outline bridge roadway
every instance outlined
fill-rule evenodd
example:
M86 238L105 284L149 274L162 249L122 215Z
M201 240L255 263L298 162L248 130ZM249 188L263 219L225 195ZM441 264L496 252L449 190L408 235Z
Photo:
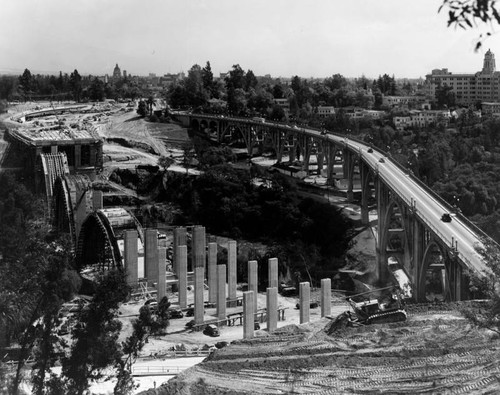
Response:
M445 213L449 213L449 208L446 207L414 180L410 176L383 153L374 149L373 152L368 152L369 146L358 141L332 134L322 135L319 131L301 128L302 132L312 136L326 139L345 146L351 150L358 153L364 162L370 166L379 177L410 207L414 207L416 216L431 229L445 243L450 246L455 245L459 259L469 268L481 273L487 269L482 258L476 250L476 246L483 246L481 236L470 228L467 224L451 213L452 222L441 222L441 216ZM382 157L384 162L379 162Z

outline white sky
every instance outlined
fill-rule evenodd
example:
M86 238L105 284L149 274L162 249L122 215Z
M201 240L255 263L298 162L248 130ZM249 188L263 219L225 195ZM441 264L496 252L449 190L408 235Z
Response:
M386 73L397 77L423 77L433 69L447 67L452 72L475 72L481 70L484 52L489 48L496 54L500 70L500 37L497 33L485 41L483 50L474 53L475 41L482 32L478 29L467 31L446 27L447 13L436 13L442 0L0 0L0 72L21 73L25 68L42 73L70 72L76 68L82 74L111 74L116 63L130 74L143 75L152 72L158 75L189 70L194 63L203 66L209 61L215 74L228 71L235 64L258 75L316 77L326 77L339 73L347 77L357 77L363 74L370 78Z

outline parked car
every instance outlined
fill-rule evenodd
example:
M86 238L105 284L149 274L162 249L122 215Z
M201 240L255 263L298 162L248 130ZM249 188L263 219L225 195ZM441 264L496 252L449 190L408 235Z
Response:
M215 325L211 324L208 324L203 331L203 334L208 335L206 336L216 337L220 336L220 333L218 329Z
M173 319L179 318L183 318L184 316L183 312L179 309L172 309L174 310L170 310L170 318Z

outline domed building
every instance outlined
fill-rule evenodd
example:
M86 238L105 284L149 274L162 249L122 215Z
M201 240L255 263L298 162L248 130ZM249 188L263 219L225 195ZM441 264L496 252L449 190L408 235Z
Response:
M121 79L121 71L117 63L116 65L113 72L113 80L116 81L120 79Z

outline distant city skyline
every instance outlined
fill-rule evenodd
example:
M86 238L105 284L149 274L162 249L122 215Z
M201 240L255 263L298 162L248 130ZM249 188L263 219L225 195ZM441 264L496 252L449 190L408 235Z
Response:
M80 74L111 75L116 64L130 75L167 74L186 72L196 63L203 67L209 60L215 76L228 71L237 63L246 71L250 69L257 75L271 74L274 78L295 76L321 78L339 73L347 77L375 78L385 73L400 78L420 78L437 68L447 68L454 73L465 72L472 73L481 70L484 53L489 49L500 56L500 37L495 33L484 42L482 50L475 52L474 47L481 29L466 31L446 27L447 14L437 12L442 0L352 0L348 1L322 0L311 1L303 0L148 0L139 3L131 0L43 0L3 0L0 16L0 73L20 74L26 67L35 73L52 74L77 70Z

